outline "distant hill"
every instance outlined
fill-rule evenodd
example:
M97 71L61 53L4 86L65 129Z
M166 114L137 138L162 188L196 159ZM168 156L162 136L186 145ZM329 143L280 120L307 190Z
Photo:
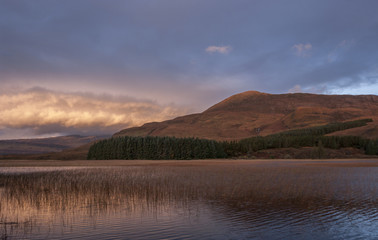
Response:
M48 138L32 139L2 140L0 140L0 155L26 154L38 154L55 152L59 152L68 149L72 149L87 144L96 140L104 138L104 137L87 136L72 135L68 136L65 136Z
M256 136L265 136L290 130L313 127L331 123L351 121L361 119L373 119L365 126L352 128L341 131L333 132L327 135L345 136L350 135L373 139L378 139L378 95L362 95L358 96L346 95L322 95L298 93L292 94L268 94L253 91L249 91L231 96L201 113L179 117L168 121L147 123L142 126L125 129L112 136L160 136L193 137L218 140L238 140ZM66 136L62 137L39 139L0 140L0 159L86 159L89 148L96 141L106 137ZM291 148L289 149L272 149L258 151L255 157L270 157L275 156L281 158L289 156L302 158L307 157L313 152L312 148L299 149ZM364 156L362 150L340 149L326 155L332 157Z
M351 134L368 138L378 138L378 96L374 95L322 95L301 93L287 94L270 94L253 91L248 91L230 97L213 106L201 113L188 115L176 118L168 121L148 123L140 127L136 127L125 129L113 135L116 136L164 136L187 137L195 137L219 140L235 140L260 135L264 136L288 130L316 126L336 122L355 120L363 118L370 118L374 120L366 126L358 128L332 133L332 135L347 135Z

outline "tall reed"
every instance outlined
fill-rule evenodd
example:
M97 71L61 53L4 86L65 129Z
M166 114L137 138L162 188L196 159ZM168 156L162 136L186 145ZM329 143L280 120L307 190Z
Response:
M378 180L373 170L364 170L362 175L356 169L294 166L247 166L212 166L138 166L118 168L96 168L17 174L0 174L0 224L3 228L0 233L5 234L10 227L17 227L41 224L37 221L54 222L55 216L64 216L66 224L74 223L76 215L89 215L95 217L103 213L115 212L122 208L129 212L152 211L162 211L167 208L189 209L192 204L200 202L217 206L232 211L259 206L259 208L301 208L305 209L328 206L344 209L361 207L361 201L368 199L370 206L377 206L377 196L378 192L375 182L371 182L371 178ZM44 211L45 220L34 218L40 211Z

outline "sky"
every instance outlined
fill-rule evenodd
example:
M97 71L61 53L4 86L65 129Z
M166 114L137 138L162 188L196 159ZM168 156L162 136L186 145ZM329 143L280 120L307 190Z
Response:
M164 120L191 113L201 112L216 103L234 94L250 90L276 94L302 92L322 94L378 94L378 1L326 0L268 0L74 0L0 0L0 139L43 137L73 134L90 135L111 134L124 128L142 125L147 122Z

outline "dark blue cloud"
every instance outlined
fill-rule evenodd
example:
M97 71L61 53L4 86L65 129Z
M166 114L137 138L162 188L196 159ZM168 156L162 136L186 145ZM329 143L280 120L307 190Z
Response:
M141 0L129 1L67 0L63 1L45 0L0 0L0 84L4 86L14 84L46 87L52 89L65 87L65 91L86 87L88 91L97 91L146 97L159 101L194 105L200 110L231 94L246 90L256 90L277 93L286 92L297 84L304 90L319 89L328 92L353 92L353 87L362 84L371 84L370 93L378 94L378 64L377 37L378 27L378 1L302 1L278 1L166 0L153 1ZM231 50L227 53L205 51L210 46L229 46ZM300 46L310 45L299 54L295 45Z

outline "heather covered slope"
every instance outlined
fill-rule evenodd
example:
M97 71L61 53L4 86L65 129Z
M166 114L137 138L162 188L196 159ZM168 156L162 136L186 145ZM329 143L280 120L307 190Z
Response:
M365 126L339 131L326 135L328 136L360 136L364 138L371 139L378 139L378 118L375 118L374 121L369 123Z
M148 123L140 127L136 127L123 130L113 136L164 136L187 137L195 137L219 140L228 140L241 139L258 135L267 135L292 129L322 125L334 122L340 122L365 118L372 118L373 122L361 128L361 131L355 130L350 130L354 135L372 138L378 138L377 124L378 120L378 96L374 95L362 95L358 96L346 95L322 95L298 93L292 94L269 94L252 91L237 94L230 97L211 107L202 113L189 115L162 122Z
M99 137L91 136L85 136L71 135L69 136L53 137L49 138L31 139L2 140L0 140L0 155L26 154L37 154L55 152L59 152L63 150L75 148L94 141Z

